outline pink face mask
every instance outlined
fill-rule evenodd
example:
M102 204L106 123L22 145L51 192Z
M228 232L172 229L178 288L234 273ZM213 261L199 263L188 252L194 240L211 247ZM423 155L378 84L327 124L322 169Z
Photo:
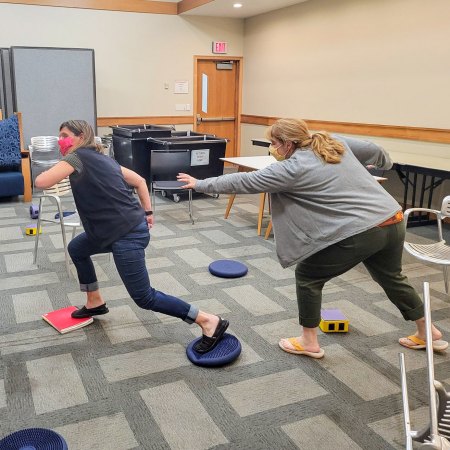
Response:
M58 139L58 142L60 149L61 154L64 156L68 153L69 149L73 146L73 138L70 136L67 137Z

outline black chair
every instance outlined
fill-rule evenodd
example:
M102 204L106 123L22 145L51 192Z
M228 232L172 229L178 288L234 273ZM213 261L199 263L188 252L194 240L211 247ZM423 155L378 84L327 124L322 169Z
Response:
M153 208L155 211L155 192L160 191L164 197L168 191L173 191L174 202L178 202L180 198L176 191L180 191L181 187L185 184L176 180L177 174L181 172L189 173L191 166L191 155L189 149L164 150L152 149L150 157L150 192L152 199ZM189 214L192 224L194 224L192 205L192 189L188 189L188 206Z

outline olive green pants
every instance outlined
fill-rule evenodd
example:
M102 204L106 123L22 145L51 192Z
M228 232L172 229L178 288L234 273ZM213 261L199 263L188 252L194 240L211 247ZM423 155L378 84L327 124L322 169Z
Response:
M402 263L403 245L406 231L403 221L393 225L382 227L376 227L343 240L311 256L298 264L295 271L296 281L296 286L300 325L310 328L318 327L321 319L322 290L325 283L333 278L343 274L362 262L368 270L372 278L381 286L392 303L399 309L405 320L417 320L424 316L423 304L418 294L410 284L406 276L402 274Z

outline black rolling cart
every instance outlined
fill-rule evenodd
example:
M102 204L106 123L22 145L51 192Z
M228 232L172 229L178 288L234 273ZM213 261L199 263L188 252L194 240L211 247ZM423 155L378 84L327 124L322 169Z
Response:
M150 150L165 150L169 151L173 150L188 149L190 153L190 167L189 174L199 179L223 175L224 163L221 159L225 156L227 140L210 135L202 135L197 133L189 132L185 135L175 132L169 137L149 137L148 142ZM184 190L171 192L174 202L179 202L181 194L187 194ZM161 192L163 196L167 193Z
M112 127L112 140L114 152L114 159L122 166L132 170L139 174L146 180L147 184L150 182L150 151L147 139L150 137L170 137L174 128L169 127L143 124L138 125L125 125Z

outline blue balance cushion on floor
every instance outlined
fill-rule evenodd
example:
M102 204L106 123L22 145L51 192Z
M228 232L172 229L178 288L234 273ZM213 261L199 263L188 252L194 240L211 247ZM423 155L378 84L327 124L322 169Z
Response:
M210 273L216 276L226 278L232 278L241 277L247 274L249 268L244 264L238 261L232 260L216 260L209 265L209 269Z
M57 433L49 429L39 428L30 428L15 432L3 438L0 442L0 450L7 450L67 450L68 448L67 444L63 438Z
M189 344L186 350L187 357L193 364L206 367L219 367L232 362L237 359L241 352L241 345L238 339L231 334L225 333L223 337L211 351L203 354L197 353L193 348L197 342L201 341L201 337L194 340Z

